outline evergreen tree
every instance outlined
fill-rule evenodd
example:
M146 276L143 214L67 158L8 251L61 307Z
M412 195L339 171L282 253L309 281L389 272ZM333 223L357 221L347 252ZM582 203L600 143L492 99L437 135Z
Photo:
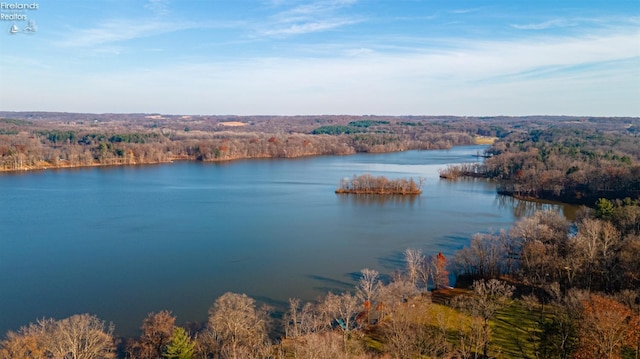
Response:
M195 344L186 332L183 327L176 327L173 332L171 341L168 345L164 354L164 357L170 359L192 359L193 357Z
M601 219L610 220L613 216L614 211L614 207L613 202L607 199L603 198L599 198L596 204L596 217Z

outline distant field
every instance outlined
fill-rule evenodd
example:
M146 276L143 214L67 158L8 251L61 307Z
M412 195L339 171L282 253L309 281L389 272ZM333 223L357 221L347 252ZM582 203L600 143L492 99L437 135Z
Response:
M228 122L224 122L218 123L223 126L235 127L242 126L246 126L247 124L242 122L234 121L230 121Z
M496 137L476 136L474 138L476 144L483 145L490 145L494 143L498 138Z

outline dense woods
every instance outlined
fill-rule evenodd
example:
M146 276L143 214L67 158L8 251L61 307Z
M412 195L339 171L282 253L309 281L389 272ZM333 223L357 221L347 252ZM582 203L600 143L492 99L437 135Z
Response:
M487 159L481 164L465 164L457 166L451 166L441 172L442 178L455 178L462 176L484 177L499 180L501 193L528 198L540 198L560 200L566 202L593 205L598 198L606 198L611 200L629 198L636 199L640 198L640 138L637 132L631 127L623 131L604 131L588 128L554 128L513 133L493 144L486 152Z
M0 358L321 358L637 358L640 353L640 251L640 205L629 202L621 207L603 199L596 210L586 209L572 224L556 212L542 211L522 219L510 229L475 235L470 244L448 259L441 253L428 257L415 248L403 252L404 266L394 273L382 274L372 269L361 269L352 291L329 293L311 303L292 298L282 317L273 315L273 309L243 294L227 293L213 301L207 323L179 326L170 311L151 312L141 323L140 337L124 339L113 337L113 326L87 313L58 320L45 318L6 335L0 346ZM458 275L458 288L449 288L449 270Z
M576 141L565 144L574 148L566 156L593 157L593 153L582 153L583 147L592 142L578 140L584 136L571 134L572 129L600 134L599 148L603 149L608 145L627 148L615 153L602 152L595 160L629 165L629 160L636 162L639 154L632 148L640 132L640 118L624 118L546 117L542 116L521 117L384 116L184 116L149 114L87 114L32 112L0 112L0 171L12 171L44 168L157 163L178 160L221 161L249 158L287 158L318 155L342 155L360 152L386 152L416 149L442 149L481 142L489 138L510 136L508 141L521 141L522 145L509 146L506 150L500 146L509 142L499 141L492 153L497 160L503 152L511 154L518 148L517 157L529 158L535 146L542 159L555 158L564 151L553 147L540 149L538 145L556 140L558 128ZM534 134L537 146L526 145L528 131L543 131L553 128L549 135ZM491 173L506 179L505 169L496 162ZM580 167L572 172L576 179L589 170ZM529 170L531 160L520 166ZM597 149L584 148L598 154ZM527 172L523 171L519 174L526 178Z
M127 165L168 162L176 160L219 161L252 158L288 158L319 155L342 155L360 152L386 152L416 149L443 149L458 145L473 144L476 128L468 123L452 121L441 122L425 119L408 120L404 118L392 118L388 120L376 120L355 116L304 116L288 117L266 116L241 117L229 116L171 116L134 114L124 115L110 114L0 113L0 171L10 171L64 167L108 165Z

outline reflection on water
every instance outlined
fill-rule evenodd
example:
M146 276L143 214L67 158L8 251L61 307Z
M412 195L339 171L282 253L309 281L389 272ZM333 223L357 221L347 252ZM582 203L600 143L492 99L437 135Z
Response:
M379 206L390 205L406 205L413 206L421 201L420 195L395 195L397 194L389 195L363 194L336 194L340 204L348 204L364 206L368 206L375 205Z
M542 210L552 210L560 213L569 220L575 219L576 215L580 208L580 206L551 201L537 200L522 200L509 196L496 194L495 203L499 208L512 210L515 217L520 218L531 216L534 212Z

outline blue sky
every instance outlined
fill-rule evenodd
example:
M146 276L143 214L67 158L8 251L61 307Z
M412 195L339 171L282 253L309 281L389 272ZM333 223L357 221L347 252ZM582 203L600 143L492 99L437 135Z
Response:
M609 1L512 0L508 1L402 0L197 0L104 0L86 1L42 0L36 10L0 10L4 15L24 15L28 20L0 20L0 110L188 114L282 114L477 115L557 115L640 116L640 0ZM24 31L30 19L38 28L33 34ZM14 23L20 31L12 35L8 31Z

